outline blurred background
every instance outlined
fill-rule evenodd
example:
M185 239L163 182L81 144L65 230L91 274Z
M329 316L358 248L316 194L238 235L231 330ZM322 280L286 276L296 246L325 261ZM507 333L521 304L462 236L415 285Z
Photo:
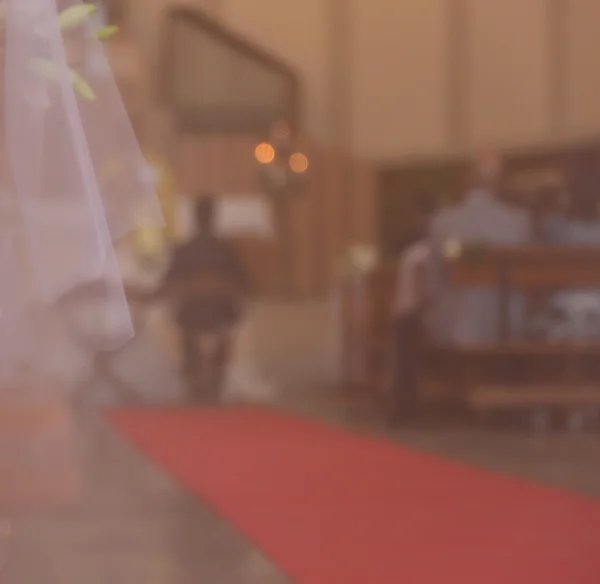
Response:
M387 436L411 446L597 497L600 492L597 433L600 401L600 278L597 274L600 257L600 3L596 0L302 0L95 0L98 20L121 27L106 43L111 65L154 179L167 223L166 231L142 230L121 242L118 249L128 290L155 289L174 250L194 236L198 200L213 197L216 235L236 252L249 280L244 316L227 357L217 366L225 369L227 398L272 404ZM5 491L0 500L15 523L14 583L29 582L45 573L47 582L105 581L107 575L133 582L288 582L270 562L158 470L142 462L93 410L73 409L63 401L42 407L18 389L2 406L3 443L25 445L1 455ZM429 216L454 208L490 173L502 179L502 211L492 208L466 227L467 236L490 245L511 243L512 249L473 249L439 246L453 286L434 288L441 306L455 285L463 291L495 288L496 332L469 343L444 344L434 337L407 339L398 306L413 309L415 290L403 284L405 250L427 232L416 208L427 200ZM90 359L76 337L62 355L50 357L65 373L52 381L31 371L32 387L62 387L68 379L86 404L188 406L180 323L165 304L143 302L132 292L130 299L138 336L119 352ZM388 422L400 393L397 363L418 345L417 417L390 429ZM516 343L505 326L510 275L514 284L534 290L531 305L550 307ZM519 209L533 236L506 242L496 217ZM569 307L553 294L583 288L594 297ZM558 240L546 229L555 215L563 220ZM449 219L442 236L453 240L463 235ZM500 424L476 425L498 410ZM0 545L10 538L10 526L0 526ZM105 565L93 550L112 554ZM90 549L77 547L84 533Z
M278 329L275 347L269 346L269 335L261 335L264 359L289 370L288 379L299 375L332 376L340 339L331 322L331 293L338 283L340 266L354 244L373 246L382 260L392 258L411 218L406 209L417 192L430 191L445 201L465 189L466 168L475 152L495 148L507 154L509 167L524 173L550 170L562 175L586 149L595 148L599 123L600 70L595 42L596 3L584 0L537 0L525 3L513 0L497 3L468 0L426 0L416 3L360 2L311 0L302 3L268 0L171 3L167 0L113 0L104 4L109 21L121 23L122 32L109 43L112 61L141 141L167 159L182 198L204 189L238 202L242 199L260 215L269 214L270 234L253 224L240 228L233 234L255 282L266 330Z

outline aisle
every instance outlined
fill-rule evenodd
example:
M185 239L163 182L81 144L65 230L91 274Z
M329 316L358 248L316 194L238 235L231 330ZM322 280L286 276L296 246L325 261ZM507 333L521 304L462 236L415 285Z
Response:
M567 582L597 584L600 562L597 550L600 531L600 501L417 452L388 441L321 424L289 414L251 408L234 410L173 410L115 411L110 418L141 450L215 508L286 571L296 584L396 584L403 581L419 584L455 583L466 584L563 584Z

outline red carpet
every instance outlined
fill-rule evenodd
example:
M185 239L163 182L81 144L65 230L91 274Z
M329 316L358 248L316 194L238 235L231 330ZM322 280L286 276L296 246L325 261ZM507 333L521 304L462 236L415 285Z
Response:
M110 418L136 445L198 495L211 504L266 553L298 584L600 584L600 502L489 473L411 451L390 443L353 434L287 415L260 411L145 411L115 411Z

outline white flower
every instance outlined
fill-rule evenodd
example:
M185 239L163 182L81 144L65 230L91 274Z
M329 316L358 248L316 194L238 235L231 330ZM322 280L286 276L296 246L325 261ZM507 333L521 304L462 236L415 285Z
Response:
M351 268L360 272L368 272L372 270L376 267L378 262L377 251L373 245L365 244L356 244L351 246L348 253L349 261Z
M453 239L448 239L444 244L443 249L443 253L446 258L452 260L458 259L462 253L462 246L459 240Z

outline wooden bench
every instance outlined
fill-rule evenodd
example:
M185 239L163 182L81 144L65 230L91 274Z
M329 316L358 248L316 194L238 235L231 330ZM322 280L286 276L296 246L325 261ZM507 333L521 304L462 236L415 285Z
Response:
M500 332L501 341L467 348L442 348L430 343L423 344L422 353L425 364L420 386L421 395L438 395L479 408L482 394L486 409L505 409L511 407L528 407L532 400L542 400L541 393L534 388L553 388L543 393L543 404L567 408L590 405L600 399L600 342L573 343L512 340L506 319ZM343 329L343 356L342 369L346 375L345 387L357 387L380 392L390 388L393 378L393 332L391 305L396 274L394 263L390 262L359 278L349 279L343 283L339 300L341 304ZM522 291L532 290L536 293L585 286L600 288L600 274L595 266L600 265L600 250L589 248L551 248L535 246L519 248L487 248L482 261L474 261L468 258L454 260L449 272L455 284L461 286L507 286L499 292L507 294L514 287ZM509 385L504 386L504 378L496 373L511 369L510 363L517 363L519 371ZM506 304L500 302L498 307L501 311Z
M600 406L600 386L584 386L566 387L562 385L522 385L516 386L494 385L480 385L473 389L469 397L469 403L476 410L482 412L500 409L511 409L517 407L561 407L576 408L592 406Z
M498 305L499 341L458 350L465 367L463 374L468 403L477 410L541 407L575 408L600 405L600 367L589 367L600 360L600 342L571 342L523 341L513 339L509 317L510 294L517 291L527 296L531 294L549 294L562 289L591 287L600 289L600 274L597 269L600 261L600 250L595 248L527 246L517 248L497 246L479 250L474 258L465 253L457 258L449 260L450 279L454 285L468 287L484 286L497 288L499 300ZM494 373L512 374L514 378L510 384L499 384L490 378L489 366L495 367Z
M477 415L480 423L486 422L493 413L526 413L533 430L545 432L558 422L563 428L575 431L598 427L600 408L600 385L588 385L570 386L549 384L543 385L522 385L517 386L495 385L481 385L472 389L469 398L469 406Z

